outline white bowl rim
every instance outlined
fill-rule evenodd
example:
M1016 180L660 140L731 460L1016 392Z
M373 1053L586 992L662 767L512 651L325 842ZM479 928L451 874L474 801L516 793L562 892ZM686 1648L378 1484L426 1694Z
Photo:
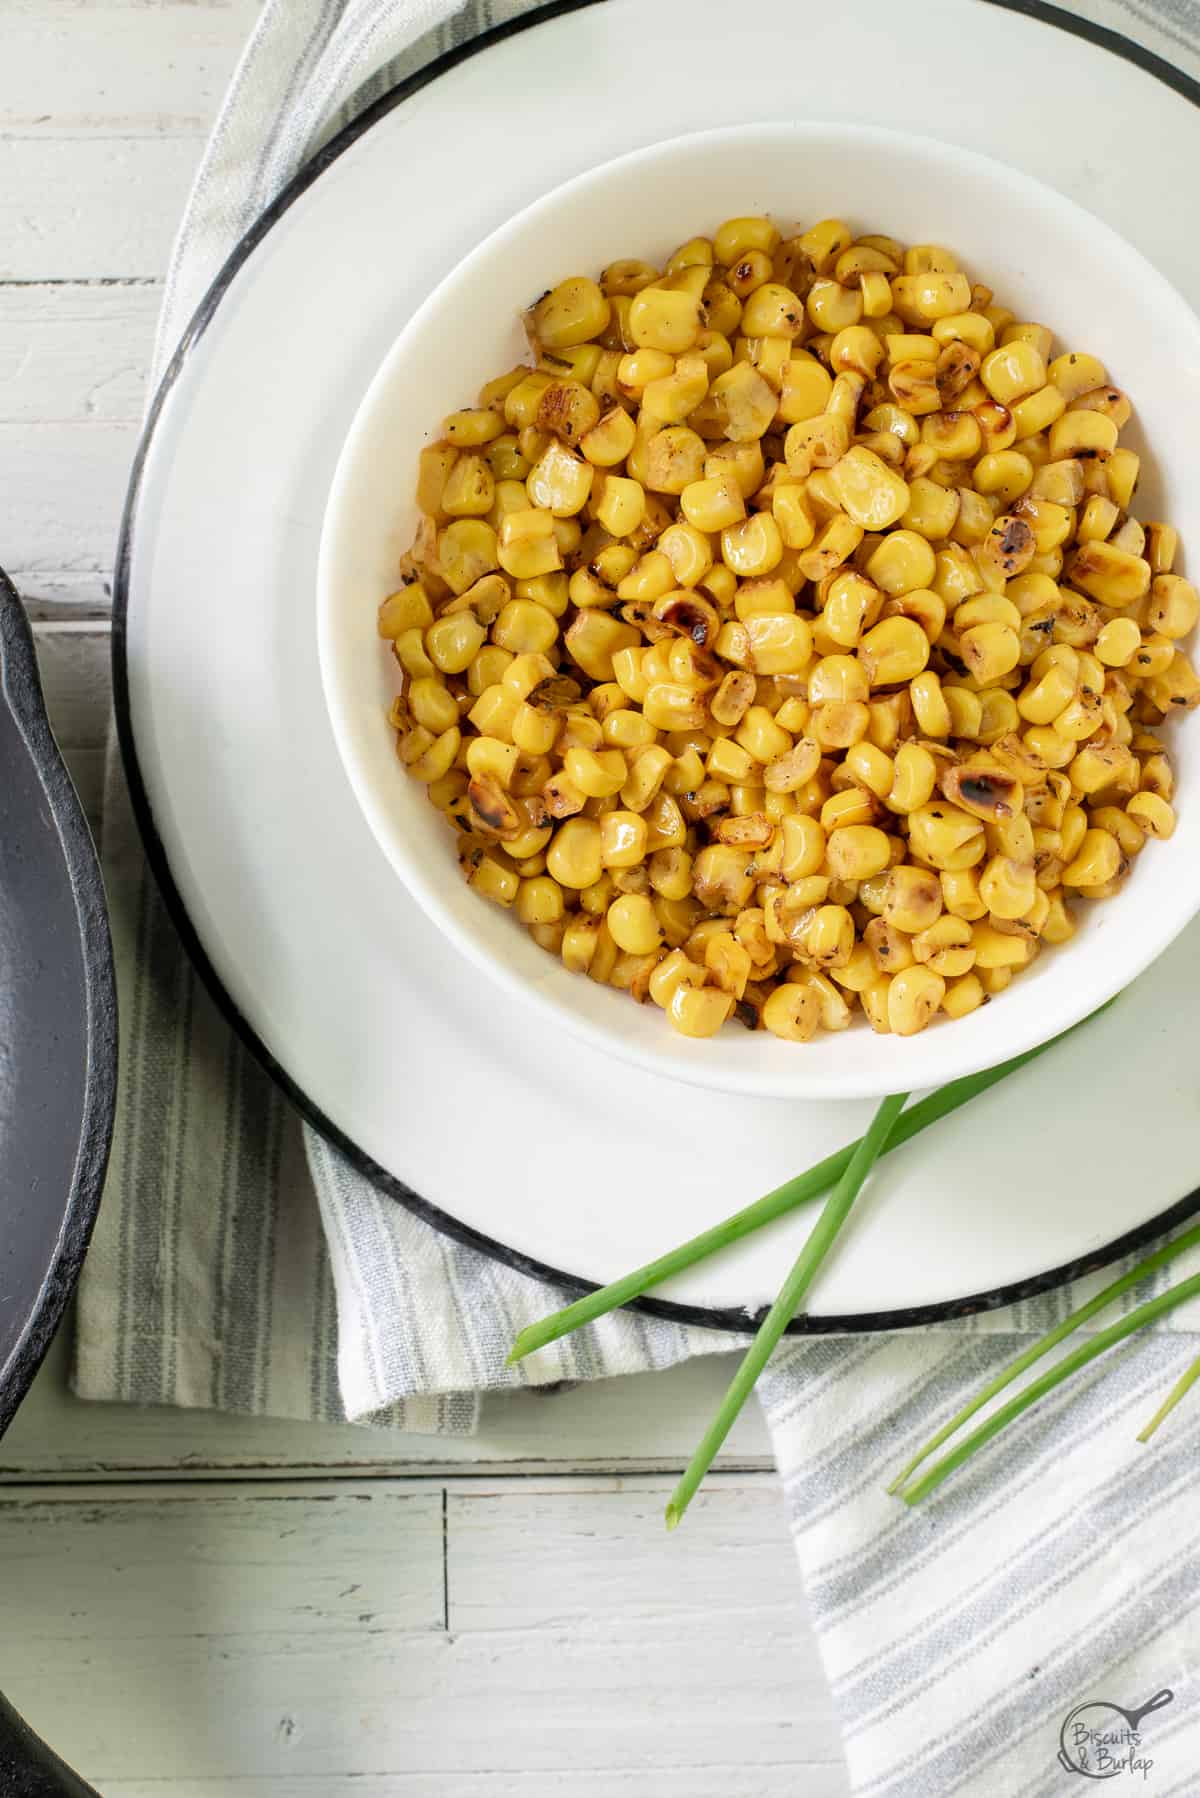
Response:
M339 680L335 645L339 630L333 598L338 523L352 488L360 445L411 341L457 286L510 239L570 197L583 197L626 169L720 141L817 142L836 138L941 160L952 157L957 169L1035 196L1044 213L1058 214L1138 271L1158 310L1171 311L1200 345L1200 318L1174 286L1143 254L1091 211L1035 177L996 158L923 134L843 120L770 120L673 135L609 160L552 188L501 224L445 274L399 332L360 400L335 468L322 525L316 581L317 643L321 681L336 746L353 793L382 852L403 884L449 941L509 994L594 1047L663 1077L751 1097L842 1100L879 1096L900 1087L904 1072L901 1050L894 1081L877 1072L833 1071L800 1054L776 1073L743 1070L688 1054L685 1039L677 1039L664 1018L661 1046L647 1047L593 1021L511 969L448 913L418 858L404 855L397 841L394 813L358 761L350 719L355 702ZM1104 1005L1155 961L1200 910L1200 883L1193 898L1189 882L1180 880L1156 930L1137 933L1135 949L1119 958L1120 973L1085 983L1083 994L1043 1009L1034 1028L1014 1030L994 1050L958 1052L952 1029L920 1034L921 1089L976 1073L1047 1043ZM1006 1009L996 1005L987 1013L1002 1026Z

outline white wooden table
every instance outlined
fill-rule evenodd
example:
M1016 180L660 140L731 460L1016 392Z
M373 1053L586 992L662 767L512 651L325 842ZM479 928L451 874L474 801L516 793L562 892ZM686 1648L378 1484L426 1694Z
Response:
M847 1790L840 1749L757 1412L744 1417L685 1529L666 1540L660 1507L729 1374L715 1362L545 1397L518 1395L488 1404L481 1434L470 1442L393 1437L357 1429L79 1404L68 1394L62 1338L0 1450L0 1689L110 1798L533 1798L569 1790L587 1798L646 1792L656 1798L833 1798ZM145 373L169 243L205 136L257 6L250 0L5 0L0 10L0 555L32 609L55 724L90 812L97 812L108 694L107 612L117 515L145 394Z

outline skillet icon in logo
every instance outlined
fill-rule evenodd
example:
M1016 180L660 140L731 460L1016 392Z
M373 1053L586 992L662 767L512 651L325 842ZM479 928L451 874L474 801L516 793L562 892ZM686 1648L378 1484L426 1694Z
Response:
M1065 1769L1092 1779L1106 1779L1125 1773L1147 1777L1154 1763L1149 1755L1142 1753L1142 1736L1140 1726L1144 1717L1171 1702L1174 1695L1170 1689L1162 1689L1140 1707L1127 1709L1107 1701L1086 1701L1069 1713L1061 1728L1058 1760Z

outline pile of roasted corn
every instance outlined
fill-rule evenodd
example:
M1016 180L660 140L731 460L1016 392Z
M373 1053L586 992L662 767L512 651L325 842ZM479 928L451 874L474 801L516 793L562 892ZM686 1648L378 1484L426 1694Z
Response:
M477 892L509 908L567 968L661 1005L681 1033L708 1037L732 1016L795 1041L849 1025L857 1001L874 1030L905 1035L979 1007L1049 945L1073 935L1070 897L1113 894L1148 837L1171 835L1173 778L1158 726L1200 698L1200 682L1181 647L1200 610L1194 587L1175 573L1176 531L1131 516L1140 458L1117 441L1131 405L1093 354L1054 351L1049 328L1016 320L939 245L909 247L829 219L785 240L767 217L744 217L679 247L662 270L636 260L563 281L534 304L527 321L536 364L499 376L420 455L418 536L379 618L403 675L392 713L401 761L458 833L460 864Z

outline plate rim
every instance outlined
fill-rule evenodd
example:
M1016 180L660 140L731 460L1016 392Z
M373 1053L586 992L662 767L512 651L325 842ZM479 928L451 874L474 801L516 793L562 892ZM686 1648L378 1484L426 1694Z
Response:
M32 630L13 582L0 568L0 701L13 719L35 769L71 888L80 944L87 1058L79 1114L77 1147L69 1188L64 1196L60 1233L23 1329L0 1372L0 1437L4 1434L43 1361L78 1278L98 1214L110 1150L116 1104L118 1068L117 993L105 892L95 844L77 793L53 733L45 707Z
M598 1283L550 1266L478 1230L423 1197L361 1149L292 1078L250 1024L216 972L175 881L141 771L132 717L128 657L130 586L139 501L156 429L176 384L243 265L302 195L349 149L401 104L469 59L518 34L564 16L604 4L606 0L551 0L536 10L501 23L450 49L387 89L316 152L241 235L218 270L171 355L148 408L135 451L122 508L114 572L111 642L113 701L117 737L132 807L148 862L169 915L195 971L227 1023L296 1110L371 1183L435 1230L528 1276L577 1295L598 1290ZM1020 1281L935 1303L856 1314L802 1314L789 1323L787 1334L870 1333L940 1323L1013 1305L1093 1272L1165 1234L1200 1210L1199 1186L1155 1216L1081 1256ZM983 4L1054 27L1117 56L1155 78L1200 110L1200 82L1120 32L1042 0L979 0ZM643 1296L624 1308L679 1324L742 1335L755 1328L768 1308L709 1307Z

